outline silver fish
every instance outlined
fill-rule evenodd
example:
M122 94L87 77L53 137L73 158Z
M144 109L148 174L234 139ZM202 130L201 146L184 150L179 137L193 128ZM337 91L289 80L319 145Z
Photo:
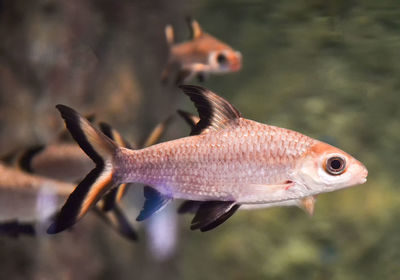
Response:
M58 218L48 229L48 233L57 233L69 227L84 215L103 195L117 184L129 182L137 182L152 186L144 188L145 204L137 219L142 220L161 209L175 198L208 202L193 219L191 228L205 231L211 229L225 221L243 204L264 204L299 199L356 185L365 183L368 172L363 164L342 150L294 131L260 123L243 118L237 109L223 98L204 88L196 86L181 86L182 90L192 99L199 113L200 121L192 132L192 136L162 143L140 150L120 148L72 109L62 105L57 106L71 134L85 152L97 165L78 186L65 203Z

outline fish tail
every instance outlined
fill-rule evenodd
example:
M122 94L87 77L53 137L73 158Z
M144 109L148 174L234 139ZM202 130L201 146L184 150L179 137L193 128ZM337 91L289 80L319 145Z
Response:
M51 235L62 231L70 227L86 214L88 210L92 208L101 197L116 185L113 178L113 159L118 148L117 144L97 129L86 119L82 117L74 110L64 105L57 105L56 107L60 112L62 117L65 121L67 128L75 140L86 154L95 162L96 166L79 184L70 195L65 203L56 219L50 226L47 231Z

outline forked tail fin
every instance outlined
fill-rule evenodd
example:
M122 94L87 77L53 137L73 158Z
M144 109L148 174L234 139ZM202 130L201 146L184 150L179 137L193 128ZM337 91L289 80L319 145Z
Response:
M57 109L60 111L61 115L65 121L66 125L72 136L86 154L95 162L96 166L73 191L62 208L54 223L48 228L47 233L54 234L62 231L75 224L78 220L84 216L86 212L94 206L99 199L115 185L113 181L113 170L112 161L115 153L118 147L114 142L101 132L91 125L89 121L82 117L75 110L63 105L56 105Z

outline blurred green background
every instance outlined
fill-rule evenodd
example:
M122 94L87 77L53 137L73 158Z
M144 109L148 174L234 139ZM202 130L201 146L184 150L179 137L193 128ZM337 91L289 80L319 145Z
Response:
M81 221L73 231L54 236L12 238L0 237L0 276L7 279L400 279L400 200L398 188L400 160L400 4L397 0L384 0L218 1L160 1L121 0L111 1L43 1L0 0L0 154L37 143L47 143L54 138L62 123L54 107L58 103L68 104L83 113L96 113L99 119L111 123L129 139L140 142L153 126L179 108L195 112L191 103L175 87L163 87L160 83L160 75L167 58L167 49L163 32L166 24L173 23L178 40L186 40L188 32L184 18L189 15L197 19L206 31L241 51L243 56L243 69L238 73L209 77L203 85L229 99L248 118L291 129L330 143L347 151L365 164L369 171L368 182L361 186L318 196L314 217L309 217L297 208L281 208L239 212L224 225L208 233L190 232L190 217L179 217L176 248L172 255L162 260L149 252L151 242L142 226L140 231L141 241L137 244L131 244L89 217ZM169 130L164 140L185 136L190 129L178 118ZM177 219L171 213L164 218ZM129 205L129 195L123 203Z

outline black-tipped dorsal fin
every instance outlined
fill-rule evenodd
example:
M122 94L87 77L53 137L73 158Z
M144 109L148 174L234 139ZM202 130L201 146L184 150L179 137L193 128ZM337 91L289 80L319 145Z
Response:
M180 214L188 214L186 213L194 214L197 212L200 206L203 202L201 201L185 200L187 201L182 202L177 211L179 215Z
M208 201L201 203L197 212L191 223L191 229L194 230L199 229L203 232L213 229L223 223L229 218L237 211L240 206L234 201Z
M35 172L34 171L32 167L32 161L36 155L37 155L46 147L43 145L37 145L29 148L25 151L22 154L19 158L18 161L18 167L26 172L31 173Z
M187 85L182 85L178 87L180 87L184 93L188 95L193 102L194 102L199 114L200 120L197 124L195 129L191 131L191 135L199 134L204 133L208 130L205 129L211 129L217 131L224 128L231 123L230 121L240 118L241 116L240 112L231 104L226 100L211 91L199 86Z
M107 212L101 211L97 205L93 209L94 211L101 219L122 236L132 241L138 241L138 236L136 231L129 221L129 220L125 215L121 209L116 205L111 211Z
M188 16L187 21L189 25L190 33L190 38L193 39L197 39L202 36L203 32L203 31L199 23L195 20Z
M171 197L168 197L162 194L153 188L149 186L145 186L144 189L145 202L143 207L139 215L136 219L138 221L142 221L148 218L152 215L162 210L172 199Z

